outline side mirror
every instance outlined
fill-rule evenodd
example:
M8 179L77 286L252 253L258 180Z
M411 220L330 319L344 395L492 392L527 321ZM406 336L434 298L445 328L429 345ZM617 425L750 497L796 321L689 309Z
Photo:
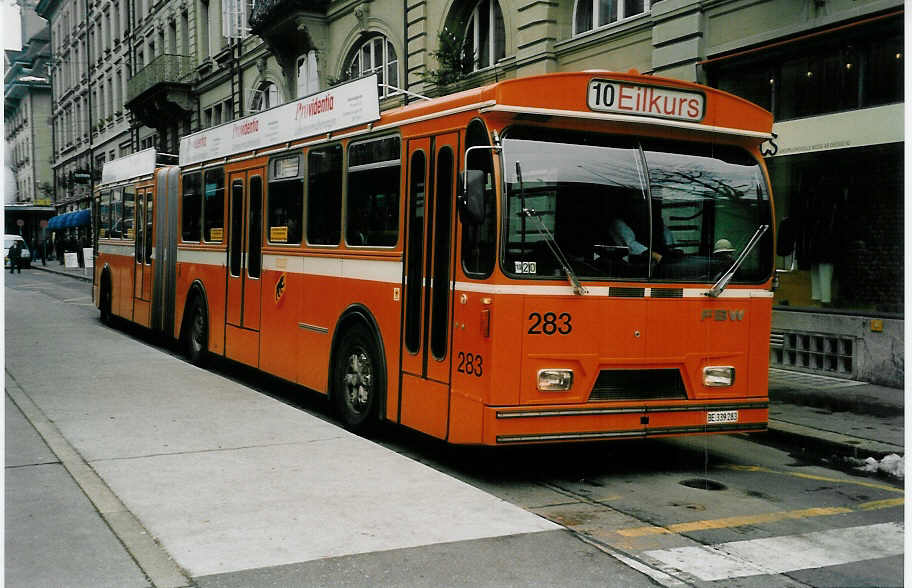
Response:
M485 209L484 204L485 172L478 170L474 170L470 169L463 172L462 185L463 190L459 202L460 217L463 223L469 225L476 225L481 224L484 220Z
M791 218L787 217L781 220L778 226L777 245L776 255L783 257L787 257L793 254L795 250L797 238L796 229L794 222Z

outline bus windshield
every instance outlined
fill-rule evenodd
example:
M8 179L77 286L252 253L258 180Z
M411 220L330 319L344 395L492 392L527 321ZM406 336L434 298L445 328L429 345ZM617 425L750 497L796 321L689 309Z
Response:
M760 163L744 149L725 145L567 132L544 129L515 129L503 141L504 176L506 184L504 271L518 278L557 278L566 273L549 241L552 237L557 251L566 256L570 270L583 280L620 279L710 283L726 272L762 224L771 224L769 193ZM734 275L733 283L755 283L767 280L772 268L772 235L768 230Z

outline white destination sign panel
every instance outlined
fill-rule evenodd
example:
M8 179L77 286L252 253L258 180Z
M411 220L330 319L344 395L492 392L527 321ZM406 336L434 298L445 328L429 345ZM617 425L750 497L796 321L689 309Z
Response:
M635 84L601 79L593 79L588 83L587 106L594 111L682 120L694 122L701 121L705 114L705 97L702 93L685 91L664 87Z
M149 175L154 172L156 163L156 148L150 148L103 163L101 184L105 184L122 181L132 178L137 178L145 175Z
M184 166L234 154L279 144L379 120L379 102L377 90L377 76L376 74L246 117L183 137L180 144L179 165Z

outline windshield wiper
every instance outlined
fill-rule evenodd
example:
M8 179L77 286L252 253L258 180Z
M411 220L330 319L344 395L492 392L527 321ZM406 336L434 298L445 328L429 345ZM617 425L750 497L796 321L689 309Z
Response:
M754 249L768 229L770 225L766 224L759 226L741 253L731 266L720 278L705 295L712 297L718 297L726 287L749 254Z
M570 266L570 265L553 236L542 221L538 213L533 209L523 207L520 214L527 218L534 218L538 223L537 231L545 238L545 242L548 248L566 274L568 279L573 287L574 294L583 295L589 292L582 285ZM516 174L520 189L521 201L525 203L525 195L520 162L516 161Z

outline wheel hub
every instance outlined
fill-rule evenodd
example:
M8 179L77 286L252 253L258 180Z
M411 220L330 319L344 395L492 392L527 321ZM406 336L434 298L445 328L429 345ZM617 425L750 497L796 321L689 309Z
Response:
M346 400L350 408L359 413L364 411L368 405L372 389L372 372L369 358L362 350L351 354L348 359L344 381L346 385Z

